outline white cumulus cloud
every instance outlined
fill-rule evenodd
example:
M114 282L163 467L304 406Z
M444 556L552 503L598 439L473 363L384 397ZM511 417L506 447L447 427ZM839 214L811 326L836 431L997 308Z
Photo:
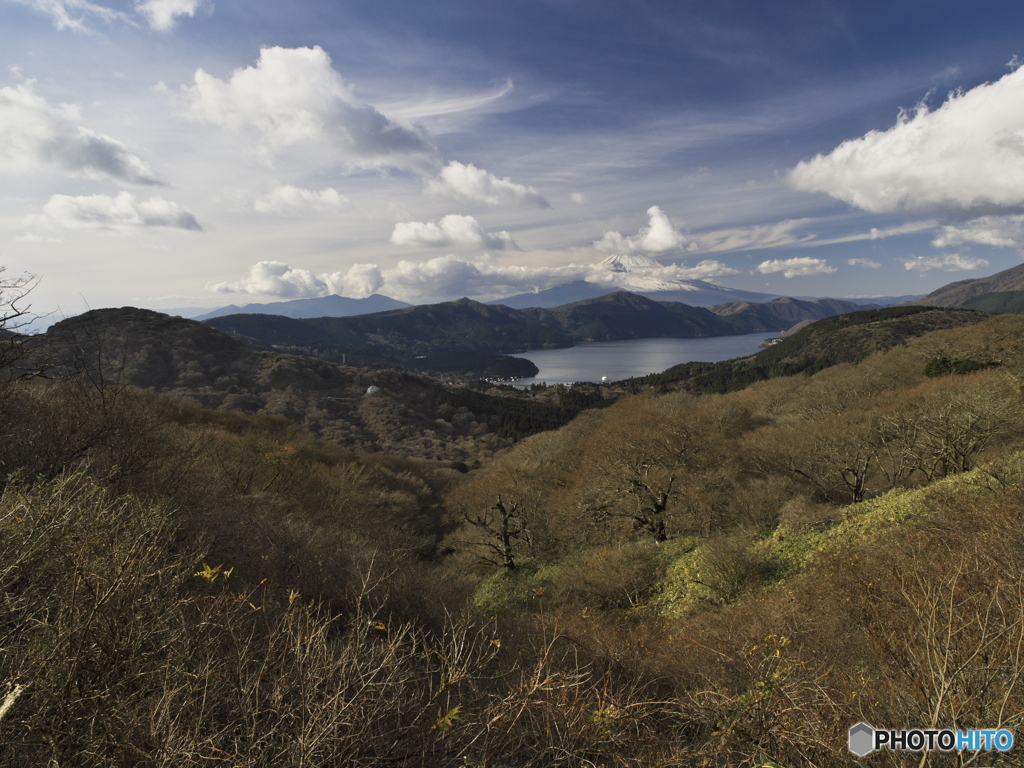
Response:
M796 257L783 260L777 259L764 261L755 268L762 274L771 274L780 272L787 278L825 274L832 274L838 270L834 267L829 266L826 260L809 257Z
M882 264L871 259L865 258L852 258L847 261L847 265L857 267L873 269L878 269L882 268Z
M158 31L167 31L173 28L180 17L193 17L201 4L201 0L136 0L136 11L146 18L151 28Z
M122 192L115 197L103 194L83 196L53 195L44 207L42 215L29 217L28 225L38 227L50 227L55 226L68 229L93 229L124 230L155 227L163 227L190 230L201 230L201 226L193 214L176 203L157 197L141 201L129 192Z
M325 188L321 190L311 190L288 185L279 185L253 202L254 209L260 213L279 214L298 214L308 212L323 212L350 207L350 200L333 188Z
M182 89L190 117L233 131L255 133L261 141L260 150L270 156L295 144L330 148L340 160L358 168L403 168L426 172L437 166L436 150L422 131L390 119L371 106L357 100L353 89L333 67L329 55L318 46L311 48L264 47L255 66L236 69L226 81L200 70L196 71L193 84Z
M208 285L206 289L221 293L241 293L280 298L296 298L322 296L332 293L359 298L381 291L392 297L408 301L434 301L462 295L495 298L516 293L542 289L583 278L592 272L593 267L574 265L555 267L533 267L498 264L487 258L468 260L450 254L426 260L402 260L390 268L372 264L355 264L345 273L338 272L318 274L275 261L261 262L251 267L246 278L240 281Z
M989 265L988 260L964 256L955 253L926 257L915 257L904 260L905 270L912 271L925 272L936 270L949 272L962 271L972 271Z
M649 218L648 226L641 228L635 235L625 236L618 232L607 231L602 239L594 243L595 247L602 251L615 253L656 255L684 250L688 240L671 222L666 214L657 206L652 206L646 211Z
M370 263L363 263L352 265L342 277L338 272L331 276L336 278L336 284L339 288L338 292L343 295L354 298L364 298L377 292L384 284L384 278L378 265Z
M1024 216L985 216L977 218L960 225L945 225L931 243L935 246L941 248L969 244L975 244L1013 248L1024 252Z
M81 125L81 115L76 107L68 104L52 105L42 96L34 92L31 82L20 86L0 88L0 165L9 170L29 172L47 168L54 168L69 174L90 177L105 177L140 185L158 185L164 183L151 166L115 139Z
M954 92L939 108L932 110L922 104L911 113L902 113L894 127L884 131L872 131L859 138L847 141L830 152L799 163L788 175L789 182L797 189L826 193L859 208L876 213L902 211L950 211L984 213L1024 211L1024 68L1019 68L995 82L983 84L965 92Z
M236 293L284 298L307 298L328 295L331 291L331 286L326 279L308 270L293 268L285 263L277 261L262 261L250 267L247 277L243 280L232 283L225 282L207 286L207 290L219 293Z
M531 266L506 264L487 256L471 259L450 254L424 260L403 260L389 267L366 263L353 265L347 272L319 273L294 268L282 262L262 262L250 268L248 277L240 281L222 283L206 287L216 292L254 294L276 298L293 298L322 296L331 293L360 298L377 292L412 303L443 300L461 296L490 300L521 293L533 292L581 280L609 288L646 291L680 289L680 281L739 274L736 270L714 260L705 260L693 267L678 265L658 265L619 272L608 260L595 264L570 264L558 266Z
M544 208L549 207L549 203L532 187L517 183L508 178L500 178L493 174L472 164L466 164L456 161L452 161L442 168L439 175L428 182L428 190L434 193L453 197L463 201L482 203L492 207L505 205Z
M489 234L473 216L451 214L443 217L439 222L407 222L397 223L391 236L391 242L396 245L406 245L420 247L438 247L477 248L495 250L518 249L517 245L507 230Z

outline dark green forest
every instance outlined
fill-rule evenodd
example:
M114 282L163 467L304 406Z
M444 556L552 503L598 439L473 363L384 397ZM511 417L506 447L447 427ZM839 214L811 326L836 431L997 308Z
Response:
M0 395L0 581L4 597L0 635L0 766L707 766L763 768L858 765L846 749L846 729L859 720L893 727L1020 728L1024 722L1024 399L1024 317L896 311L818 324L744 363L762 373L741 381L738 361L720 368L723 384L695 385L694 369L614 386L517 392L450 385L412 372L374 370L250 347L209 327L138 310L101 310L35 337L4 335ZM882 753L859 764L900 766L1018 765L1013 753ZM2 304L14 307L28 286L7 280Z

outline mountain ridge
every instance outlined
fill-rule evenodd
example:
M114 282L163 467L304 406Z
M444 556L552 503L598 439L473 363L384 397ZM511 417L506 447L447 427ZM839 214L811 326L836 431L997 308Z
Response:
M420 356L442 351L462 351L496 354L518 354L534 349L572 346L579 341L605 341L645 338L699 338L785 330L803 320L814 320L864 308L852 302L830 299L807 301L785 297L764 304L738 303L718 305L717 310L674 302L661 302L625 290L551 308L536 307L519 309L503 305L485 304L465 297L452 301L343 318L327 317L304 319L275 318L268 315L229 315L205 321L212 326L258 340L265 345L303 348L319 355L400 353Z
M967 302L984 294L1024 290L1024 263L985 277L955 281L945 285L912 303L918 305L955 307L963 306Z
M261 314L278 315L298 319L331 316L341 317L385 311L407 307L412 305L376 293L364 298L350 298L332 294L327 296L266 303L252 303L239 306L232 304L197 315L191 318L200 321L233 314Z

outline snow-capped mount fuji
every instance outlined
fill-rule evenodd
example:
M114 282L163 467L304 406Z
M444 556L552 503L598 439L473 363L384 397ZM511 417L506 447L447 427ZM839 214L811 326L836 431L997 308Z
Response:
M648 257L640 255L613 255L599 262L595 268L595 282L608 284L607 277L613 277L614 287L636 293L674 291L680 290L689 291L699 290L691 281L666 279L657 272L665 273L665 266Z
M612 255L595 264L592 272L587 278L544 290L520 294L488 302L520 309L533 307L550 308L577 301L594 298L623 290L658 301L680 302L691 306L704 307L740 301L760 303L779 298L779 294L768 294L727 288L703 280L687 279L674 279L664 265L648 257L640 255Z
M625 273L633 271L648 269L658 269L663 268L663 265L647 256L639 255L612 255L598 263L597 268L616 272Z

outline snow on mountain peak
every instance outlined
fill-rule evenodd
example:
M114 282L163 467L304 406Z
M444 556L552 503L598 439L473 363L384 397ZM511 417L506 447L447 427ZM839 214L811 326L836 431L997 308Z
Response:
M646 256L640 255L612 255L602 260L597 266L598 268L621 273L643 270L662 268L664 265Z

